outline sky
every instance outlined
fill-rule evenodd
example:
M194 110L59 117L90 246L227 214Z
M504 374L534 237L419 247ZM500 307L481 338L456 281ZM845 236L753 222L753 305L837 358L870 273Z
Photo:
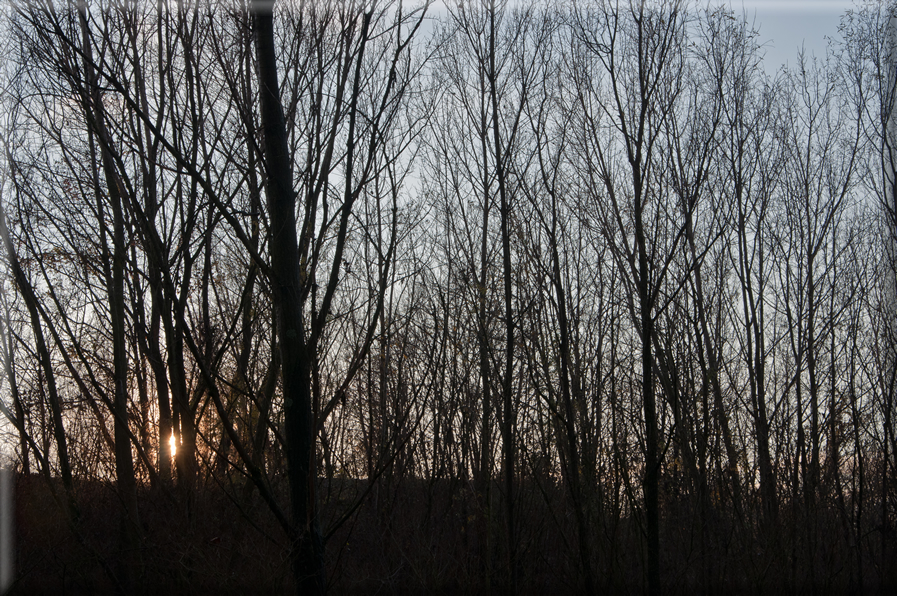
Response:
M853 0L709 0L710 5L727 4L737 13L743 12L749 21L758 27L766 56L765 65L768 72L773 75L783 64L794 65L799 48L804 44L808 54L814 54L820 58L824 58L827 44L826 36L837 39L840 20L845 11L855 6ZM436 0L429 10L432 15L446 10L442 0ZM705 4L708 0L697 0L697 7Z
M827 45L826 36L838 39L838 27L842 14L855 5L849 0L730 0L730 6L737 12L743 11L749 22L754 22L759 30L765 53L765 67L768 72L772 73L785 63L794 66L799 49L803 43L808 55L813 54L820 58L824 58Z

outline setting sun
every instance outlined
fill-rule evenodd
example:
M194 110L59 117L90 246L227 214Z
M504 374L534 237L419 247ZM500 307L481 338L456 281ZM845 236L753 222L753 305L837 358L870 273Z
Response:
M172 457L176 455L177 445L177 443L174 434L172 433L169 440L169 443Z

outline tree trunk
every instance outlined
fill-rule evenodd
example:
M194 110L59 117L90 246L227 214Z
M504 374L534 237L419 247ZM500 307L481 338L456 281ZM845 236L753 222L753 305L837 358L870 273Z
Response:
M497 93L496 54L495 46L496 26L495 2L490 5L489 70L489 90L492 112L492 126L496 172L500 201L500 220L502 252L505 330L506 334L504 372L502 383L502 437L507 526L508 586L512 594L517 593L518 571L514 492L515 488L516 446L516 410L513 397L514 351L514 331L511 252L510 245L510 206L504 164L504 149L499 128L500 120Z
M272 223L270 244L273 305L276 313L278 343L281 358L287 466L292 508L293 537L291 555L297 594L325 594L325 580L322 540L317 526L313 448L311 388L311 356L306 344L304 316L302 306L294 193L286 128L280 98L275 51L272 3L255 0L251 3L258 69L261 120L263 132L266 173L265 184L270 219Z
M102 100L93 70L92 47L85 10L83 6L79 10L79 19L82 35L82 48L88 97L84 97L84 108L88 119L92 119L93 129L100 144L100 163L104 176L113 219L111 256L107 242L105 224L100 232L112 330L113 366L113 404L116 480L123 507L120 525L122 556L120 560L119 581L123 590L131 593L136 586L135 572L139 574L139 558L140 526L137 507L136 483L128 422L128 357L125 333L124 274L126 256L124 234L123 187L116 170L109 136L106 129ZM103 211L99 188L97 188L98 210L102 223Z

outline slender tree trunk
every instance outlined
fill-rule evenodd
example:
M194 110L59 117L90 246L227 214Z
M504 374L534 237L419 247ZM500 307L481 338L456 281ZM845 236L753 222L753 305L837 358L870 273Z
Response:
M75 499L71 466L69 458L67 442L62 417L62 409L49 350L46 344L42 327L38 299L32 286L20 264L10 237L4 209L0 205L0 231L15 282L23 298L27 308L40 368L46 381L46 390L51 412L52 433L55 440L59 468L66 496L67 512L72 523L76 525L80 518L80 513Z
M106 235L105 223L100 231L112 331L113 367L113 405L116 478L123 509L120 524L122 552L119 580L123 589L129 592L134 590L140 565L139 560L140 525L137 507L136 483L130 439L128 406L129 396L128 377L129 369L125 330L124 275L126 256L124 226L123 185L116 170L109 136L106 127L102 99L93 69L92 47L85 8L79 8L79 22L81 27L83 59L89 99L84 97L84 106L100 145L100 165L105 177L107 191L112 210L112 251L110 255ZM97 188L98 212L102 221L104 211Z
M519 572L518 566L515 509L516 425L516 411L513 394L514 368L514 345L515 339L512 280L513 272L511 260L510 225L511 208L507 185L505 165L505 152L500 133L500 115L497 89L496 52L495 46L496 28L496 6L493 0L489 8L489 61L487 74L492 115L493 148L500 203L500 219L502 254L503 294L505 326L504 371L502 381L502 437L507 529L506 541L508 557L508 586L512 594L517 593Z
M596 588L591 559L590 536L585 507L585 496L582 484L582 468L576 429L575 414L569 376L571 371L570 358L570 330L567 312L565 291L561 280L560 261L557 244L556 229L551 229L552 274L554 287L557 297L558 319L557 323L560 335L560 369L561 392L564 405L564 430L569 461L567 468L567 481L570 491L577 523L578 547L586 594L590 596L596 593Z
M20 395L17 378L15 372L13 335L8 328L9 315L8 304L4 304L5 309L4 315L0 320L0 339L3 343L2 355L4 368L9 385L14 408L14 413L18 423L17 430L19 438L19 446L22 465L22 473L26 478L31 474L28 439L25 424L25 414Z
M482 562L484 566L486 591L491 591L491 579L492 557L491 553L492 511L491 489L492 479L492 421L493 415L492 392L492 376L490 358L488 286L490 273L489 260L489 222L492 203L490 184L487 132L488 128L486 107L481 101L480 108L480 145L482 160L483 214L480 247L479 279L477 281L477 314L478 324L477 333L481 391L481 405L482 409L480 430L479 495L483 505L483 515L481 531L482 539ZM481 93L485 93L485 79L480 68L479 84Z
M648 560L648 590L651 595L660 595L660 552L659 529L659 466L657 417L653 378L653 359L651 346L653 333L653 316L648 294L648 267L645 253L641 250L639 256L640 265L639 302L641 306L642 362L642 391L646 433L646 455L643 487L647 520Z

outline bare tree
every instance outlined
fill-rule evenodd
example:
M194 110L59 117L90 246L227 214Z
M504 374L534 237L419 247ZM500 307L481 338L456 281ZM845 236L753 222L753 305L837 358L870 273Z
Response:
M600 74L600 78L584 80L577 91L583 116L581 128L585 137L582 145L586 190L594 200L599 226L613 249L613 258L626 284L630 313L641 341L641 388L645 430L645 455L642 487L647 525L648 560L645 574L650 594L660 593L659 471L662 456L654 378L655 357L652 352L656 317L664 306L663 288L669 266L683 235L683 227L665 202L664 166L656 154L666 121L670 117L682 86L686 10L679 2L656 6L634 5L624 12L607 5L587 6L576 13L574 36L582 51L580 59L595 64L581 67L584 72Z

